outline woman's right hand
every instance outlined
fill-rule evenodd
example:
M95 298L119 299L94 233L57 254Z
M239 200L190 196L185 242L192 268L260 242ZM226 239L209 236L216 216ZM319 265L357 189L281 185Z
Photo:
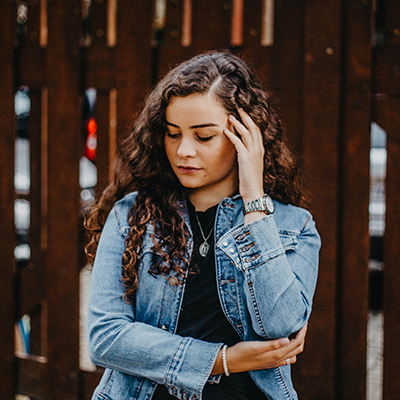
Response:
M230 373L234 373L254 370L267 369L283 366L287 364L287 359L290 359L290 364L296 363L296 356L303 351L304 347L305 337L307 330L307 323L303 328L299 330L294 339L290 340L286 338L268 341L242 341L231 347L227 348L226 353L227 366ZM222 349L218 355L211 374L214 375L224 373L222 361Z

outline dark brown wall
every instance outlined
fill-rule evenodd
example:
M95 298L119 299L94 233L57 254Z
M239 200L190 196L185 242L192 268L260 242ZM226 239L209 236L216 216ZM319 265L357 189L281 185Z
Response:
M109 180L109 166L115 156L115 141L123 136L150 87L172 65L204 50L227 48L242 55L254 65L267 89L272 92L280 109L289 141L303 171L306 188L311 194L312 211L323 240L318 284L305 351L294 368L295 385L302 399L345 400L364 399L366 390L366 328L367 324L369 161L371 119L377 121L388 132L387 230L385 276L385 399L398 398L399 361L394 355L399 353L398 290L399 285L397 233L400 225L396 205L398 201L399 107L399 51L398 0L386 0L388 10L382 20L388 31L387 42L378 48L371 46L374 16L372 3L368 1L313 0L275 1L274 44L268 48L260 45L262 0L245 1L243 8L243 44L231 45L232 12L242 1L192 0L192 43L188 46L181 46L184 0L168 0L163 43L157 46L151 46L154 8L151 1L119 0L116 15L118 40L111 47L107 40L108 1L92 0L90 45L83 45L81 26L81 0L50 1L42 10L40 1L30 1L25 42L17 45L15 32L16 2L3 0L0 16L0 73L4 81L1 103L0 168L1 172L0 207L2 218L0 247L2 253L0 293L2 326L0 348L4 364L0 370L0 398L12 399L14 390L39 400L62 399L89 399L100 374L79 371L79 281L81 238L79 234L80 205L78 180L81 151L81 106L83 89L91 87L97 88L96 116L98 127L97 165L99 180L97 191L102 190ZM31 202L32 212L30 241L32 256L28 262L14 267L13 188L13 147L14 138L13 95L19 84L30 87L32 106L30 118L31 162L31 191L24 198ZM25 313L30 313L38 334L34 341L36 355L25 359L13 355L13 323ZM49 23L47 41L41 42L41 18Z

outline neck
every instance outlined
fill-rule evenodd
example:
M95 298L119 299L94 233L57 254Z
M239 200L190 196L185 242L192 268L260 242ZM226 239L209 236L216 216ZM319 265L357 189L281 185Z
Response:
M206 193L202 190L203 191L198 191L194 190L189 194L189 198L194 207L196 211L205 211L211 207L219 203L223 198L232 196L237 193L237 188L228 193L226 191L219 193L215 191L211 193Z

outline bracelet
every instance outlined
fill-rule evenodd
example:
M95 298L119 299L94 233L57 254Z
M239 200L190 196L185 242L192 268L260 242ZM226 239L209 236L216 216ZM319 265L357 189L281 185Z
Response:
M227 377L230 375L227 365L226 354L226 349L229 347L226 345L225 344L222 348L222 360L224 372Z

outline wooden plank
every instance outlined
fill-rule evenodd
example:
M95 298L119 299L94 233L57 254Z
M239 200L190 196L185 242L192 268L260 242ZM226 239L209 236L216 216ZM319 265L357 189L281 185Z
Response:
M32 398L36 400L46 400L50 397L46 389L47 387L45 380L47 367L46 363L41 360L34 357L28 358L22 358L18 359L18 368L19 376L17 392L20 394L23 394Z
M170 67L177 64L182 61L190 58L194 53L193 45L183 47L181 44L182 35L183 13L183 6L184 0L167 0L166 15L166 21L164 31L164 39L159 49L155 49L157 56L157 64L156 71L154 74L154 80L156 81L168 71ZM193 24L191 24L191 31L193 27ZM195 17L192 13L192 19ZM193 32L192 34L192 41L193 39Z
M207 50L216 49L227 48L231 47L231 32L232 6L233 2L217 2L214 0L198 0L193 2L193 21L192 28L193 34L192 43L196 54Z
M371 25L372 7L354 0L343 3L343 35L346 39L343 44L342 52L343 80L342 92L343 94L341 114L339 176L340 176L338 242L338 281L337 346L336 350L338 366L337 373L337 397L344 400L365 399L366 393L366 333L368 313L369 231L368 227L369 217L369 198L370 180L369 176L371 93Z
M299 0L288 2L275 2L274 45L266 47L261 45L261 30L263 7L264 0L257 0L250 3L245 3L244 16L244 43L240 52L251 60L265 88L272 93L274 102L282 115L282 122L288 137L290 146L299 159L302 152L301 136L302 132L302 117L303 63L304 56L303 49L303 38L304 2Z
M85 74L86 88L93 87L100 90L105 89L109 89L116 86L116 48L108 46L107 39L107 1L93 1L91 7L91 42L85 53L85 60L86 69Z
M45 48L40 46L41 24L41 1L30 1L28 4L28 18L26 22L26 26L25 45L21 48L20 63L20 76L18 76L19 84L28 86L32 90L39 89L43 86L45 77Z
M79 278L78 255L79 185L79 161L81 154L80 124L81 106L79 88L79 56L81 4L80 0L67 0L63 2L48 2L48 18L49 26L48 45L46 55L46 65L48 96L48 159L47 182L48 187L47 208L48 234L46 261L46 288L48 304L48 367L46 381L51 398L70 400L78 398L79 344Z
M384 34L383 41L378 42L376 48L374 49L375 61L374 71L375 75L375 93L382 93L389 96L398 96L400 92L400 27L399 23L400 17L400 0L387 0L378 4L382 10L379 23L380 27L380 35Z
M29 244L31 251L31 257L26 267L19 272L19 297L18 302L19 306L17 318L29 313L45 299L44 274L44 267L43 256L41 247L42 221L42 202L41 196L42 192L41 177L41 104L41 90L30 90L31 110L29 117L30 164L31 180L31 186L28 198L31 206L31 220L29 232Z
M110 123L110 92L105 90L101 90L97 92L96 107L96 119L98 128L97 133L97 147L96 158L97 176L96 195L99 195L105 189L109 182L109 178L110 160L109 156L110 148L110 139L109 135Z
M399 133L400 123L400 99L380 98L374 103L375 109L374 121L387 133L387 166L386 189L386 223L384 241L384 347L383 358L384 362L383 373L384 378L383 385L383 399L388 400L394 400L398 398L400 391L400 361L398 357L400 350L399 336L400 330L399 312L400 308L400 294L399 290L400 276L398 265L400 254L398 243L398 238L400 234L399 191L400 172L400 137Z
M81 386L81 391L80 400L91 400L94 391L100 381L103 372L103 368L98 368L95 372L91 372L83 371L80 372L80 378L82 383Z
M151 65L152 51L151 47L153 14L153 3L146 0L140 0L133 2L130 0L118 0L117 27L117 45L116 49L117 97L118 135L123 137L129 130L133 115L138 112L148 90L151 84Z
M2 87L0 99L0 169L1 173L0 188L0 213L1 217L0 244L1 261L0 266L0 318L2 327L0 331L0 352L2 359L0 366L0 399L9 400L13 399L14 379L14 343L13 294L14 252L15 243L14 222L14 151L15 129L14 104L13 75L13 48L15 33L15 18L16 14L14 4L10 2L3 2L0 17L0 52L1 56L0 63L0 75L2 79Z
M338 192L338 142L340 99L340 42L339 35L341 24L340 0L320 2L314 0L306 3L305 11L304 49L305 53L303 97L303 167L306 186L312 195L312 211L322 238L322 247L320 255L320 266L318 282L307 340L307 350L301 356L304 363L296 378L296 382L301 382L298 388L300 398L319 399L335 399L335 384L336 334L335 329L337 280L336 276L337 254L338 206L336 197Z

